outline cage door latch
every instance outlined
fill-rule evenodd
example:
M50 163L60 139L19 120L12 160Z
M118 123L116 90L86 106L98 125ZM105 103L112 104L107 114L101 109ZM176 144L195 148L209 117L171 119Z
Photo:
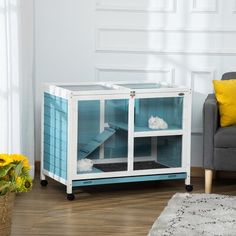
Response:
M135 91L130 91L130 96L133 98L135 95Z

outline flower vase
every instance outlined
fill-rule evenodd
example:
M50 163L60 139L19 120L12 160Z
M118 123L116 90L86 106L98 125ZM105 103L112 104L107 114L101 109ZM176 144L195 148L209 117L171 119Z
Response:
M3 236L10 236L11 234L11 229L12 215L14 203L15 195L15 193L8 192L6 195L0 196L0 235Z

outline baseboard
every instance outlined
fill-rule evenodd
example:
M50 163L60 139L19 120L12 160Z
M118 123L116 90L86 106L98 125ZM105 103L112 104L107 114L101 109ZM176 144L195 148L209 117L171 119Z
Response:
M40 172L40 162L41 161L37 160L35 162L35 172L38 173Z
M236 172L218 171L217 171L213 178L223 178L236 179ZM191 167L191 177L193 177L204 178L205 174L205 171L203 167ZM40 161L36 160L38 161L35 161L35 169L36 173L39 173L40 171Z
M191 177L195 177L204 178L205 173L204 175L204 169L201 167L191 167Z
M232 179L236 179L236 172L230 171L217 171L216 174L216 178L223 178Z
M236 179L236 171L215 171L213 174L213 179L221 178L224 179L222 178L231 179ZM205 176L205 171L203 167L191 167L191 177L197 177L204 178Z

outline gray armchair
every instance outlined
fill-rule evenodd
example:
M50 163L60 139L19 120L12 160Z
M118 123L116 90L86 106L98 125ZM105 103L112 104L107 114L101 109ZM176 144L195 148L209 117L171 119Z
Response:
M205 171L205 193L211 193L213 172L215 170L236 171L236 126L220 127L220 123L218 105L214 94L209 94L204 103L203 110L203 164ZM222 80L231 79L236 79L236 72L229 72L222 75Z

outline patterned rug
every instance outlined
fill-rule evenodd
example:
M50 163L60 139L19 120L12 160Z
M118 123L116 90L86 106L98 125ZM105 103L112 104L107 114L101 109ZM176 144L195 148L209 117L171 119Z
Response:
M223 195L211 194L190 194L185 193L181 194L175 194L169 202L167 206L156 221L154 223L149 233L149 236L196 236L236 236L236 197Z

